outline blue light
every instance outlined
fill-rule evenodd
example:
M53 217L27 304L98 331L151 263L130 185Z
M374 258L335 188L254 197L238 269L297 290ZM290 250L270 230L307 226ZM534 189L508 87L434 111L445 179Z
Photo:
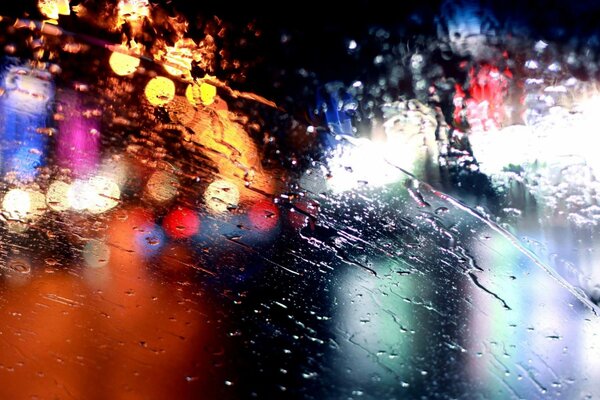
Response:
M144 258L149 258L158 254L164 245L166 238L164 232L161 227L152 223L141 226L135 233L135 241L137 249Z
M10 59L5 62L0 78L0 87L5 91L0 100L0 140L2 171L4 175L10 175L19 181L32 181L37 174L37 168L43 165L48 139L47 135L40 131L47 127L49 115L49 106L54 94L54 87L51 81L51 75L47 72L30 68L26 66L17 64L14 59Z
M352 113L357 109L357 102L344 88L342 84L338 82L326 84L325 88L317 93L317 109L323 112L329 130L328 134L323 135L321 139L324 146L328 148L334 148L339 142L336 136L354 136L354 132L352 122Z

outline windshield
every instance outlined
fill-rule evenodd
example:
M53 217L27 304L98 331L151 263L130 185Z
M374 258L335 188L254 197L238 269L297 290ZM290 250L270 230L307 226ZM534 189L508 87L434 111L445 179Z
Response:
M349 4L353 17L312 12L320 6L310 2L275 20L259 5L233 7L139 0L99 1L42 0L0 13L0 398L303 398L326 399L457 398L592 398L598 391L600 273L595 259L600 208L595 134L598 117L596 5L583 3L534 13L545 5L438 1L420 5L402 5L393 13L383 4Z

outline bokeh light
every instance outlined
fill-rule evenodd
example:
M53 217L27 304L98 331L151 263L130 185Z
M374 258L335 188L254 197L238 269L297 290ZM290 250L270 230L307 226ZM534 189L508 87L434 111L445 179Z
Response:
M59 15L69 15L70 13L69 0L38 0L38 9L45 17L56 20L59 18Z
M172 101L175 95L175 86L174 82L170 79L165 77L157 76L159 77L152 78L147 84L145 88L145 95L147 99L152 105L157 106L162 106Z
M78 180L73 183L68 192L67 197L70 207L78 211L82 211L86 210L92 213L97 214L105 212L115 207L119 204L120 195L120 191L119 187L114 180L109 177L101 176L97 176L86 180Z
M166 215L163 220L162 225L164 230L168 236L174 239L179 239L188 238L194 235L199 231L200 225L200 220L196 212L188 208L178 206Z
M15 189L11 189L5 195L2 202L3 215L7 220L12 221L27 222L35 220L42 216L46 210L45 196L40 192L31 190Z
M169 201L176 197L178 192L179 182L177 178L174 174L167 171L160 170L152 173L146 185L146 190L149 196L158 203L164 203Z
M166 238L164 232L161 227L153 223L149 222L137 228L135 234L134 233L135 239L136 249L144 258L148 258L158 254L163 247Z
M140 59L136 57L126 54L126 47L121 46L114 51L113 51L109 59L109 64L114 73L120 76L126 76L131 74L136 71L140 64Z
M204 200L206 205L209 210L215 213L224 213L233 208L238 206L240 195L238 187L234 184L226 180L221 179L213 182L208 186L204 194Z

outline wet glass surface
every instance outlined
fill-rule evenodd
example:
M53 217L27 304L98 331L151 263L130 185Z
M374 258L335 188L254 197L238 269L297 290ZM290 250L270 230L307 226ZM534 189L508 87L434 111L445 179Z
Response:
M596 259L599 213L594 133L597 128L597 37L585 18L574 32L568 19L598 10L581 6L555 21L548 10L539 26L523 14L469 2L438 2L429 7L406 6L393 18L368 7L362 21L316 17L313 31L289 17L276 23L263 17L220 10L222 19L186 4L157 4L143 0L111 2L45 0L23 13L7 10L0 21L0 205L0 398L292 398L329 399L480 398L594 398L599 391L600 282Z

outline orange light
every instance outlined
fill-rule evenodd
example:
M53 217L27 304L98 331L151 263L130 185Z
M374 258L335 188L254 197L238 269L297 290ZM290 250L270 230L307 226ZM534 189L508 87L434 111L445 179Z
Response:
M187 78L191 78L192 62L195 58L194 54L197 53L197 45L191 38L184 38L179 40L172 46L165 46L164 51L160 51L155 55L155 59L165 62L163 66L166 71L173 76Z
M210 84L203 82L200 85L200 98L203 104L205 105L209 105L213 103L216 95L216 87Z
M126 22L136 22L148 17L150 13L148 0L120 0L117 6L119 20L118 21L119 26Z
M157 106L162 106L172 101L175 95L175 85L173 81L168 78L159 76L154 78L150 80L146 86L145 90L145 94L147 99L152 105Z
M38 8L43 15L48 18L56 20L59 18L59 15L70 15L70 9L68 0L38 0Z

